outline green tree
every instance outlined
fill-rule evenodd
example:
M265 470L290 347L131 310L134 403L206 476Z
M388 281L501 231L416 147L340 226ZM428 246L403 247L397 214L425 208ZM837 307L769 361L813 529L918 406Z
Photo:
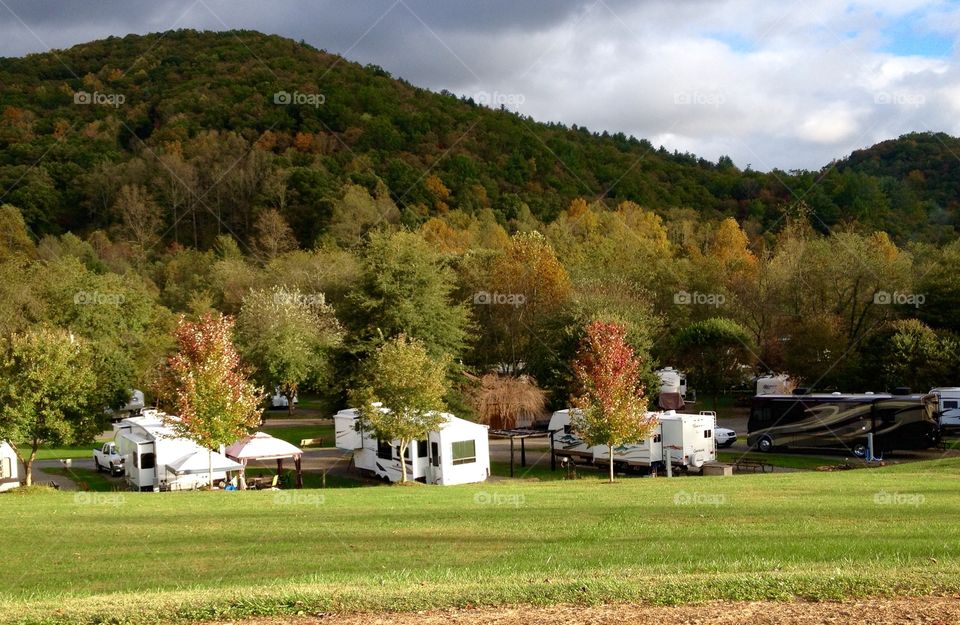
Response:
M102 428L103 410L95 399L96 378L91 369L91 355L87 343L64 330L37 327L29 330L11 335L0 343L0 438L9 441L26 471L26 486L32 485L32 466L41 445L48 444L65 445L90 441Z
M462 352L468 336L469 319L465 305L453 301L455 275L420 235L409 232L398 232L393 234L379 233L373 234L363 256L361 274L356 287L347 297L343 318L350 326L353 336L353 351L363 354L377 348L386 338L402 334L421 341L432 356L447 354L455 356Z
M5 204L0 207L0 262L16 257L33 257L36 251L34 243L29 233L24 220L19 210L11 205Z
M241 353L254 367L256 380L270 390L279 385L281 393L288 399L288 412L293 414L294 400L300 387L306 383L318 389L326 383L331 372L331 353L341 342L343 333L331 307L327 305L322 293L305 294L296 288L289 289L283 286L276 286L270 290L251 290L245 298L237 319L236 329Z
M405 458L409 443L424 438L443 423L444 397L448 389L446 371L449 366L449 358L432 355L423 342L401 335L383 344L363 365L360 385L351 392L351 399L357 407L363 427L376 435L379 440L399 441L402 482L407 480Z
M891 322L866 340L861 351L861 366L863 383L869 386L880 382L884 387L877 390L890 390L899 386L908 386L917 391L924 392L940 384L943 380L952 379L957 367L955 350L956 340L953 336L940 335L917 319L904 319Z
M641 364L626 341L626 328L619 324L595 321L588 326L573 368L578 390L571 400L578 411L571 422L574 430L589 446L606 445L609 453L609 482L614 483L614 447L646 439L656 426L656 418L647 415L647 400L640 379Z
M722 390L739 382L743 376L742 365L753 365L755 348L750 333L736 322L730 319L715 317L703 321L692 323L680 331L675 340L676 354L681 365L696 388L704 389L711 395L715 406L717 394Z

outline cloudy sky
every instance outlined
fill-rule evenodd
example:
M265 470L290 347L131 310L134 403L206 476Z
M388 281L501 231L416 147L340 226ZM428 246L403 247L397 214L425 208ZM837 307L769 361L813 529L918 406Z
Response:
M302 40L355 61L377 64L415 84L503 105L539 119L633 134L672 149L694 152L711 160L728 153L741 168L817 168L856 149L911 131L937 130L960 135L960 74L956 67L960 1L878 0L855 2L836 0L375 0L0 0L0 56L17 56L113 35L161 31L173 28L254 29Z

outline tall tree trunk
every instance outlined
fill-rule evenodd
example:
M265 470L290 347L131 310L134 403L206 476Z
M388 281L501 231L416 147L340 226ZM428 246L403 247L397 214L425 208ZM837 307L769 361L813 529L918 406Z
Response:
M208 449L208 478L209 482L208 486L208 490L213 490L214 484L212 466L213 468L212 454L212 450Z
M401 440L400 447L400 458L402 479L402 483L407 483L406 465L405 460L406 450L408 445L405 441Z
M33 484L32 473L32 467L38 451L38 443L32 448L30 456L26 459L20 458L19 453L15 450L17 457L24 466L25 478L23 482L25 486L29 487Z
M614 471L614 449L612 444L608 445L609 457L609 483L613 484L615 480Z

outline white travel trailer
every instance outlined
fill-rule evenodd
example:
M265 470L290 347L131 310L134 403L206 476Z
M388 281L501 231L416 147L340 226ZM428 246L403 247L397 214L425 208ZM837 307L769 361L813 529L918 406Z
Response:
M782 394L787 395L792 393L795 384L787 374L771 374L773 373L756 377L756 395L778 395Z
M684 414L667 411L656 414L659 420L657 428L647 440L614 448L614 463L630 468L657 467L663 464L668 450L672 465L682 468L700 468L706 463L717 459L714 437L715 419L713 415ZM588 447L571 428L571 413L575 413L577 409L565 409L553 413L549 427L553 441L553 454L598 464L609 463L609 450L606 446Z
M559 410L553 413L549 422L548 429L553 439L553 447L555 455L560 455L584 461L592 462L594 455L593 449L586 444L573 430L571 425L572 417L578 413L578 408Z
M960 387L938 387L930 390L930 394L937 395L938 405L939 423L941 430L960 428Z
M281 391L281 389L278 385L270 399L270 404L272 409L287 408L289 407L289 401L285 395ZM295 407L298 403L298 397L295 393L293 400Z
M141 416L128 418L115 425L115 441L118 451L125 459L125 476L128 483L137 490L192 490L208 486L211 482L210 465L212 460L212 482L225 479L228 472L239 471L242 466L219 453L207 450L189 439L178 437L166 421L175 418L155 410L145 410Z
M609 464L609 449L605 446L588 446L573 430L571 424L572 417L579 411L575 408L556 411L552 416L548 428L553 438L553 448L555 454L594 464ZM661 462L663 458L660 429L644 440L614 448L614 457L615 463L635 468L653 466Z
M0 440L0 492L17 488L21 483L25 476L24 470L12 447L5 441Z
M661 465L664 457L661 432L659 426L652 434L645 439L634 443L622 445L614 448L614 463L632 468L653 467ZM609 450L607 446L600 445L592 448L593 454L593 464L609 465Z
M677 393L686 401L687 389L687 381L685 375L672 367L666 367L657 371L656 374L661 381L660 393Z
M716 447L714 433L717 418L712 414L681 414L669 411L660 415L660 424L664 450L669 453L673 466L700 468L705 464L716 460Z
M490 474L488 427L444 413L446 420L438 430L430 432L425 440L411 442L406 451L407 478L429 484L450 485L472 483L485 481ZM382 441L361 428L359 416L356 409L346 409L338 412L334 417L336 433L336 446L341 450L354 452L354 463L359 470L396 483L402 479L399 448L399 441Z

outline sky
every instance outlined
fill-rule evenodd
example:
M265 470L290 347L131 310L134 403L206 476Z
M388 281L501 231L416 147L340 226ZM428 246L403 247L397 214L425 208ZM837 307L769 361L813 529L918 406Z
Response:
M711 160L727 154L743 169L817 169L856 150L910 131L941 131L960 136L960 72L957 67L960 1L932 0L726 0L163 0L0 0L0 56L19 56L106 37L187 28L218 30L252 29L297 39L364 64L376 64L416 85L436 90L444 89L495 106L503 105L535 119L635 135L672 150L687 151Z

